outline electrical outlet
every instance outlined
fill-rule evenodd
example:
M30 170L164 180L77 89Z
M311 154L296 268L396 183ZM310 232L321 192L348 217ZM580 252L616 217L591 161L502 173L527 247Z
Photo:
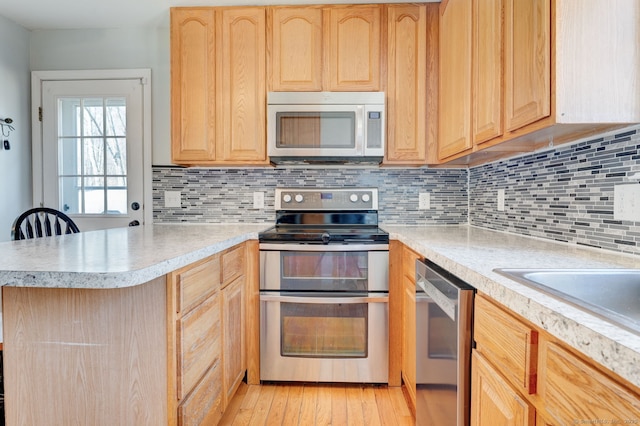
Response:
M502 189L498 189L497 196L497 210L500 211L504 211L505 209L505 189L500 188Z
M253 192L253 208L256 209L263 209L264 207L264 192Z
M614 186L614 220L640 221L640 184L635 183L633 184L622 184Z
M428 193L419 193L419 207L417 207L421 210L426 210L430 209L430 193L426 192Z
M164 206L167 207L181 207L181 192L179 191L164 191Z

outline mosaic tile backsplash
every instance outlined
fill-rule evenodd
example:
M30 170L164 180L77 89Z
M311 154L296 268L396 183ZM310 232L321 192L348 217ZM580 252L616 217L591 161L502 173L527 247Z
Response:
M469 224L486 228L640 255L640 222L614 220L613 209L614 186L622 184L640 184L640 178L631 177L640 172L640 125L617 133L546 151L467 169L445 169L409 168L405 169L367 168L276 168L220 169L167 167L153 167L153 197L154 221L158 223L187 222L234 223L242 222L274 223L274 188L279 187L378 187L380 194L380 221L384 224L402 225ZM181 191L182 208L164 208L164 191ZM431 192L431 210L417 210L419 192ZM265 209L253 209L253 191L263 191L265 195ZM497 211L497 189L505 190L505 211Z
M640 127L634 127L614 134L585 141L566 147L480 166L470 169L469 184L469 223L481 227L635 254L640 254L640 222L614 220L614 186L624 184L639 185L640 177L631 177L640 170ZM501 187L505 192L505 211L497 211L497 192Z
M377 187L379 191L379 221L384 224L432 225L437 224L460 224L468 222L468 171L464 169L428 169L422 168L406 169L364 168L275 168L219 169L166 167L153 167L153 214L155 223L195 222L204 223L273 223L275 219L274 198L276 187ZM164 208L164 191L181 191L183 205L179 208ZM431 210L418 210L419 192L431 192ZM253 209L253 191L265 192L265 209Z

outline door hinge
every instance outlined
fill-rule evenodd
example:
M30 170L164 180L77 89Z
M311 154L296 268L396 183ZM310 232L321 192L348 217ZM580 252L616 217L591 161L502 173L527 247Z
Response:
M43 116L42 107L38 107L38 118L41 123L43 119Z

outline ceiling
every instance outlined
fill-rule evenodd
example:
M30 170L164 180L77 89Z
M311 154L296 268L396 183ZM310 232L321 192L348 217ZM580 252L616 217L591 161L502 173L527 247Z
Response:
M204 6L290 4L347 3L369 3L394 2L394 0L363 1L343 0L318 1L314 0L225 0L221 2L213 0L0 0L0 15L30 30L75 29L95 29L156 27L163 24L168 24L168 12L170 7L179 6Z

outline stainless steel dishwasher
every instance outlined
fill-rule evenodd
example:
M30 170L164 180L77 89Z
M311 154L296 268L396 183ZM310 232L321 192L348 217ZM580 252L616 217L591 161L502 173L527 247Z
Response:
M475 289L430 261L416 260L416 425L446 424L444 425L469 426L470 406L470 365L472 343L473 305Z

